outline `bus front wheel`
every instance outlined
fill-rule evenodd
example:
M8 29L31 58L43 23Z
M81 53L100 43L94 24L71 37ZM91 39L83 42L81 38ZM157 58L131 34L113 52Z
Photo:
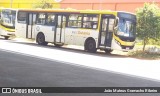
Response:
M85 50L87 50L89 52L95 53L97 51L96 46L96 44L94 40L93 39L89 39L88 41L87 39L85 46Z
M49 43L45 42L45 37L43 33L39 33L37 36L36 41L39 45L47 45Z

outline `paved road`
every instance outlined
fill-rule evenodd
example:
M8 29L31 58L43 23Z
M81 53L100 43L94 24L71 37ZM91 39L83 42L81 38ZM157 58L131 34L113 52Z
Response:
M39 59L41 58L28 56L7 52L1 49L0 54L0 87L52 87L158 87L160 86L160 82L153 81L124 75L120 74L117 74L109 72L102 70L97 70L89 68L82 66L76 66L72 64L68 64L51 60ZM76 96L95 96L99 95L106 96L156 96L160 95L160 94L125 94L95 94L76 94L70 93L72 94L54 94L54 96L71 96L69 95ZM53 94L44 94L48 96L53 96ZM25 96L30 96L30 94L25 94Z
M99 69L108 70L114 72L122 73L130 75L138 76L144 78L148 78L160 81L160 69L159 71L160 65L160 60L143 60L139 59L131 58L124 56L113 54L109 55L101 52L94 54L89 53L82 50L71 49L67 47L68 48L59 48L52 46L54 45L44 46L40 46L32 42L24 40L5 40L1 39L0 42L0 49L4 49L4 50L16 52L22 54L26 54L43 58L60 61L64 62L73 63L74 65L91 67L96 69L98 68Z
M115 87L136 87L140 86L145 87L149 87L160 86L160 82L156 82L148 80L138 78L119 74L117 74L105 71L98 70L80 66L75 66L70 64L59 62L49 60L41 59L36 57L32 57L18 54L8 52L0 51L0 79L1 86L7 86L5 87L12 86L18 87L22 86L27 87L31 86L38 87L44 86L43 87L71 87L104 87L108 86Z

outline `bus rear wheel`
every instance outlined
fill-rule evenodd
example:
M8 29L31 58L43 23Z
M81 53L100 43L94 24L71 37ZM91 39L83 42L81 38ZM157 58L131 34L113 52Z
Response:
M39 45L47 45L49 43L45 42L45 37L43 33L39 33L37 36L36 41Z
M95 53L97 51L96 46L96 44L94 40L93 39L89 39L88 41L87 39L85 46L85 50L87 50L89 52Z

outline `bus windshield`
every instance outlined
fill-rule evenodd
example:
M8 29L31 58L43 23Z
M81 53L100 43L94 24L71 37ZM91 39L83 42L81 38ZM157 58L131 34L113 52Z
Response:
M122 19L120 19L119 22L118 26L118 30L117 35L127 37L135 37L135 33L136 25L135 26L134 22L128 20Z
M7 27L15 27L15 21L16 11L12 10L7 10L9 9L5 10L2 10L1 17L1 21L2 25L6 26Z
M118 25L117 35L121 37L131 37L135 38L136 34L135 36L136 30L136 15L129 13L119 12L118 15L119 20Z

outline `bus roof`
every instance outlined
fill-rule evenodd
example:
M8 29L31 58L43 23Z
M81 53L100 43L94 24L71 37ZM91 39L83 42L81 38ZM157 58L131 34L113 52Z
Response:
M2 7L4 8L0 8L2 10L17 10L19 9L11 8L6 8Z
M43 13L48 12L53 12L60 13L58 12L71 13L84 13L97 14L107 14L105 13L109 14L112 14L117 15L118 12L121 12L136 15L134 14L129 12L123 11L118 11L104 10L80 10L72 9L68 8L70 9L18 9L19 11L32 12L45 12Z
M117 13L117 11L105 10L83 10L69 9L18 9L19 11L32 12L55 12L59 13L57 12L71 13L92 13L90 14L94 13L92 14L97 13L97 14L104 13L110 13L114 14L112 13Z

